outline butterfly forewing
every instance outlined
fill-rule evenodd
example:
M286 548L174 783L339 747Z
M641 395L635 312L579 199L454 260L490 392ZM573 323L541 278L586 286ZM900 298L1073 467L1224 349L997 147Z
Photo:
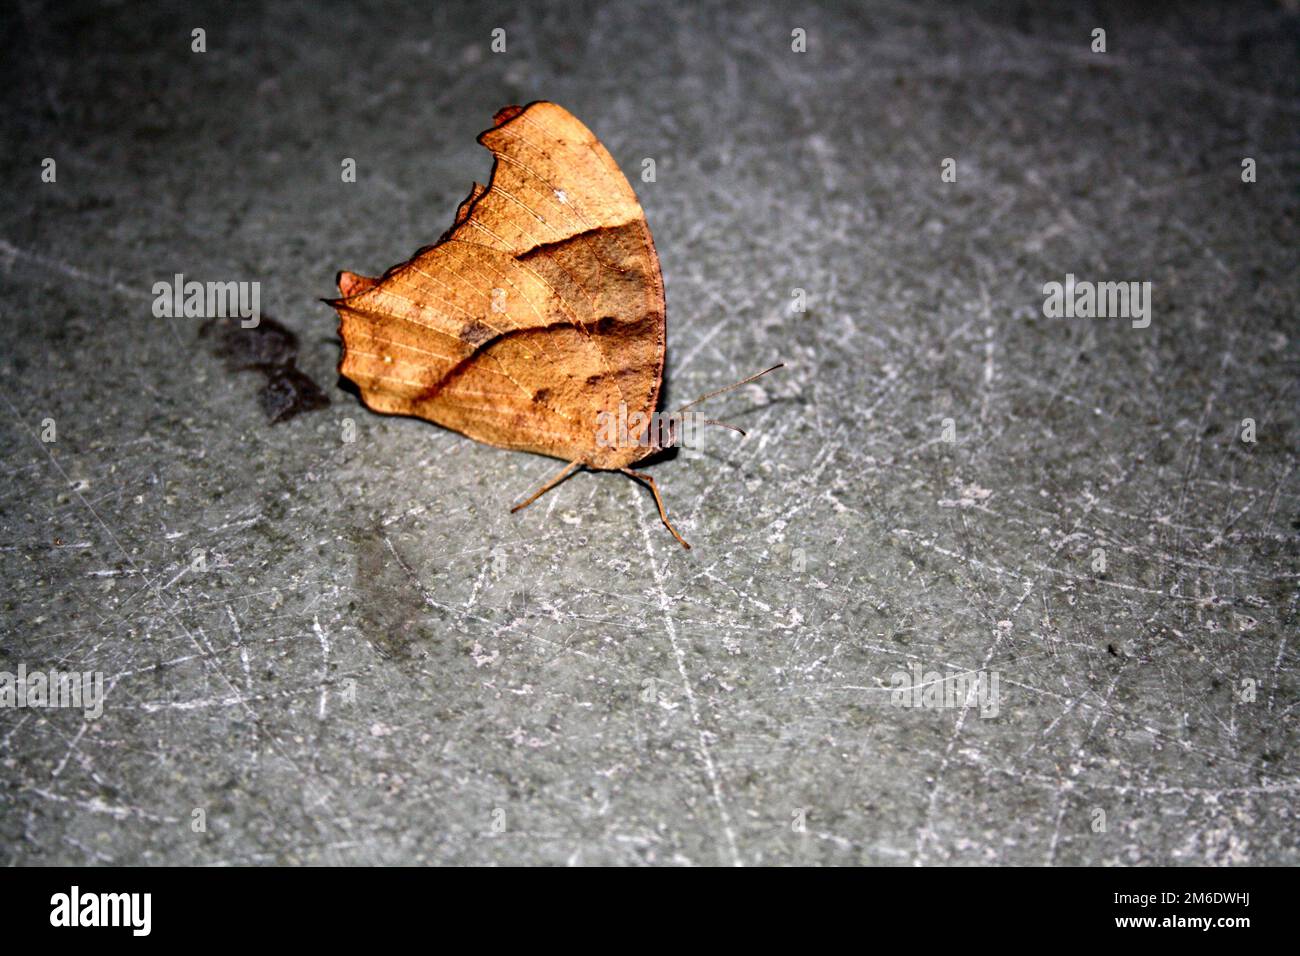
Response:
M665 345L663 288L658 260L640 204L606 150L575 117L552 103L535 103L522 110L506 110L480 139L497 156L490 187L475 186L443 240L374 281L343 272L337 301L345 350L340 372L357 383L368 406L377 411L421 417L497 446L527 450L601 467L618 467L643 457L649 448L607 448L597 445L599 412L619 413L620 403L648 419L658 400Z

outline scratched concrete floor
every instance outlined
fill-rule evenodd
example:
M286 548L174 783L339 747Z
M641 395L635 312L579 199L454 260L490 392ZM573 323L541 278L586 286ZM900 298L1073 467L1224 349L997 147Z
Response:
M279 4L232 19L229 7L6 4L0 27L5 79L0 324L0 570L4 583L0 667L102 671L108 696L98 721L67 710L0 709L0 860L11 863L1297 864L1297 852L1297 255L1297 16L1267 3L1128 16L1125 6L991 7L958 15L924 2L793 10L742 4L665 12L651 1L580 8L355 9ZM550 460L492 449L423 423L373 416L336 385L335 314L320 303L339 267L375 273L437 237L490 156L472 140L500 105L543 98L562 102L594 129L635 182L659 246L668 291L670 398L679 402L779 359L787 370L710 407L751 434L711 433L706 455L653 467L693 551L683 554L657 522L647 493L619 476L582 474L518 517L505 509L554 470ZM300 335L302 368L329 390L332 406L272 427L256 404L257 375L226 372L197 337L197 320L153 318L151 286L179 271L191 279L261 281L263 309ZM1116 319L1045 319L1042 285L1066 275L1153 283L1151 327ZM910 666L999 675L1000 712L890 706L891 675ZM1089 51L1093 27L1107 29L1108 53ZM207 53L190 52L191 28L207 29ZM358 182L341 183L342 158L357 159ZM57 159L57 182L40 182L42 158ZM506 29L506 53L488 51L493 28ZM643 157L656 159L657 182L637 177ZM807 30L807 53L791 52L793 28ZM1242 158L1256 159L1257 182L1241 182ZM957 182L940 180L944 157L957 159Z

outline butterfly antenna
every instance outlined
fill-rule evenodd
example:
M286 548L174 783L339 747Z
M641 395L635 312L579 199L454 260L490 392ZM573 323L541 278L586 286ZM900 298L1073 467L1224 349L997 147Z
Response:
M705 424L715 425L730 429L737 432L743 436L748 435L745 431L739 427L732 424L715 420L707 420L707 419L702 422Z
M784 367L784 363L780 363L732 384L706 394L678 408L673 414L679 413L702 402L745 385L779 368ZM708 422L712 424L724 424L719 422Z

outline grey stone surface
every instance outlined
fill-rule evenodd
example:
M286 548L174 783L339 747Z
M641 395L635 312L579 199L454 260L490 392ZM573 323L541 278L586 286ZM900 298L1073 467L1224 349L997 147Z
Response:
M69 710L0 709L0 860L9 863L762 863L1296 864L1297 858L1297 173L1296 15L1264 3L1134 14L1124 5L991 5L958 13L934 3L806 6L641 3L548 7L271 4L264 8L15 3L0 13L6 93L0 238L1 668L100 670L108 693L98 721ZM473 139L501 105L544 98L566 105L601 137L637 187L662 257L669 307L669 401L680 402L778 360L788 369L709 407L750 434L710 433L706 454L652 467L693 551L682 552L658 523L648 493L619 475L581 474L515 517L506 508L553 473L556 462L484 446L422 422L373 416L336 384L336 317L324 304L337 268L375 273L436 238L491 157ZM151 286L181 271L191 279L261 281L263 309L301 336L299 365L331 394L331 407L272 427L257 404L257 375L227 372L186 320L153 317ZM1045 318L1042 286L1065 277L1152 282L1153 320ZM999 675L1000 712L890 706L892 675L911 667ZM192 28L207 29L207 53L190 52ZM340 182L342 158L357 159L357 183ZM1108 53L1089 50L1093 28L1107 29ZM657 160L657 182L640 182L641 158ZM507 52L488 51L493 28L506 29ZM57 182L41 183L42 158L57 160ZM1242 158L1257 160L1258 182L1242 183ZM957 159L957 182L940 181L943 158ZM807 53L791 51L793 28L807 29Z

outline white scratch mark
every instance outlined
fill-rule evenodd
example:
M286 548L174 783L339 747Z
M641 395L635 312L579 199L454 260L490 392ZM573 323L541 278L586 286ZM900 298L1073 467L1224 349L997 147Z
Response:
M686 669L685 660L677 638L676 625L672 616L672 602L667 593L664 584L664 577L655 558L649 530L642 510L637 513L659 602L660 611L675 659L690 712L692 721L696 728L699 745L698 752L708 777L714 802L721 818L724 832L734 866L744 866L743 861L739 853L732 821L724 801L721 780L708 743L707 735L703 727L698 702Z
M328 672L330 648L330 644L326 633L319 623L318 617L313 617L313 629L321 646L322 656L320 692L318 711L318 717L323 721L327 714L328 686Z

